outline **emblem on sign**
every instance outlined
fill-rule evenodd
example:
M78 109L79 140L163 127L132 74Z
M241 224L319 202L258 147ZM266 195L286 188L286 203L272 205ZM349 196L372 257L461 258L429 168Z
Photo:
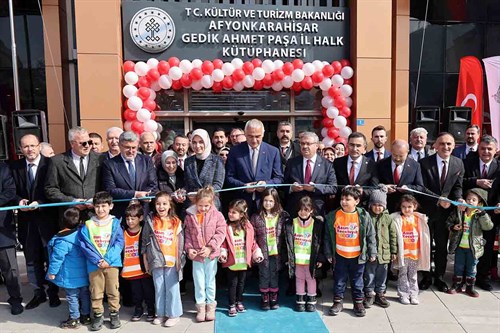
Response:
M130 34L135 44L144 51L151 53L159 53L165 51L173 42L175 35L175 26L173 20L167 12L158 8L148 7L137 12L133 17L130 24Z

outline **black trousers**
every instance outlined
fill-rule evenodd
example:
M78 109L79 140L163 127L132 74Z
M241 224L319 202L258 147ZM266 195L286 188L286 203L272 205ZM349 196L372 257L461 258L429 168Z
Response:
M22 301L19 273L16 255L16 251L15 247L10 247L6 248L0 248L0 270L4 276L6 288L8 293L10 297L8 301L10 305L11 304L20 304Z
M447 248L448 244L449 232L448 228L446 226L445 222L449 214L449 211L445 211L444 209L435 207L440 211L434 214L430 214L429 221L429 226L431 234L431 242L433 239L435 244L434 253L434 261L435 265L434 276L436 278L442 279L446 272L447 258L448 253Z
M228 289L229 301L229 306L236 304L236 302L242 302L242 295L243 295L247 271L245 270L237 271L233 271L229 269L227 271L229 290Z
M491 268L497 267L497 256L494 252L494 243L497 232L497 228L495 227L491 230L487 231L483 231L483 237L486 241L484 248L484 254L480 258L477 267L477 280L488 282L490 280L489 276Z
M154 311L155 307L155 292L154 285L152 277L143 277L145 278L127 280L129 283L131 291L132 301L136 309L143 309L143 303L145 301L148 312Z

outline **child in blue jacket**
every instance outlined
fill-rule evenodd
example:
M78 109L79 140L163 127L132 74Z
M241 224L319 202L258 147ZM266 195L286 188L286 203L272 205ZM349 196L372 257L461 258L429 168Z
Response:
M93 199L93 204L96 215L86 221L80 230L79 239L84 254L87 259L87 267L89 275L92 308L94 315L90 329L92 331L97 331L101 329L103 324L103 315L104 311L103 302L104 293L106 293L110 312L110 329L116 329L122 326L118 314L120 307L119 278L119 267L122 267L122 258L121 254L124 247L124 242L123 231L120 225L120 220L109 214L113 207L112 198L108 192L97 192Z
M90 303L89 282L87 270L86 259L82 251L78 240L79 210L75 208L69 208L64 212L63 219L63 224L64 228L50 240L47 247L49 256L49 266L47 272L47 279L60 287L65 288L67 301L69 308L69 318L65 321L61 323L61 328L78 328L81 323L86 325L90 324Z

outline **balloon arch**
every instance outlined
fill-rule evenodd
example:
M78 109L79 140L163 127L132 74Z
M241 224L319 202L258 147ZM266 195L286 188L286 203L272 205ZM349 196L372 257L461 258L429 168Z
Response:
M125 61L123 65L125 85L122 92L126 96L123 126L125 130L131 130L139 134L145 131L152 132L157 140L163 128L157 123L155 111L159 110L155 101L157 92L163 89L179 90L189 88L196 90L211 89L215 92L226 90L241 91L245 89L261 90L268 89L278 91L289 89L299 92L317 87L322 90L323 97L321 101L323 119L318 127L322 126L321 135L326 146L330 146L336 142L346 143L346 139L351 132L350 123L352 100L352 79L354 72L348 60L334 61L330 63L317 60L306 63L299 59L289 62L255 59L245 62L238 58L226 63L219 59L202 61L198 59L191 61L172 57L165 61L152 58L145 62Z

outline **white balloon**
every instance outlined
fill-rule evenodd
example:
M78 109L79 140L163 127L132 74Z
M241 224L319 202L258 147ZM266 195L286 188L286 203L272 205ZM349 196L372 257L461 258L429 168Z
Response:
M315 69L315 71L320 71L322 70L324 65L323 65L322 61L318 60L315 60L311 63L314 65Z
M129 98L127 102L128 107L132 110L137 111L142 108L143 104L142 100L138 97L137 96L133 96Z
M142 108L137 111L137 120L144 122L150 119L151 117L151 113L149 110Z
M354 72L352 68L353 67L347 66L345 67L343 67L341 71L341 76L345 79L349 79L353 77Z
M158 60L154 58L150 58L149 60L148 58L147 64L150 70L151 69L156 69L158 65L159 61Z
M347 97L351 96L351 95L353 91L352 87L349 85L345 85L345 84L340 87L340 92L343 97Z
M135 85L138 81L139 77L138 76L135 72L131 71L129 72L127 72L124 77L126 83L130 85Z
M129 84L125 86L124 86L122 90L124 96L128 98L133 97L131 96L136 96L136 94L138 90L134 85Z
M275 91L281 91L283 88L283 86L281 82L274 82L271 87L273 87L271 88Z
M201 84L201 80L196 80L198 81L193 81L191 85L192 89L196 90L197 91L201 90L203 87L202 82Z
M344 138L348 138L348 136L352 133L352 129L350 127L346 126L344 127L339 130L339 136Z
M251 75L246 75L242 81L244 87L248 88L252 88L254 86L255 80L253 76Z
M329 96L328 91L329 90L322 90L322 96L324 97Z
M135 73L140 76L145 76L147 73L149 69L149 67L145 62L141 61L140 61L135 64L134 69Z
M163 128L161 124L162 123L159 123L157 122L158 127L156 131L159 135L163 130Z
M231 64L235 67L233 68L237 69L242 67L244 62L239 58L234 58L231 62Z
M235 82L233 85L233 89L236 91L241 91L245 88L244 84L240 81L239 82Z
M253 70L252 75L255 80L262 80L265 76L266 73L265 72L263 68L259 67L258 67Z
M327 90L331 87L332 83L331 79L327 78L325 78L319 85L320 89L323 91L329 91Z
M172 80L169 76L165 75L161 75L158 81L159 86L163 89L170 89L172 84Z
M214 69L212 73L212 77L215 82L221 82L224 78L224 74L222 70L220 69Z
M341 129L346 126L347 122L346 118L343 116L337 116L334 120L334 126L339 129Z
M200 80L203 87L203 88L208 89L212 87L213 85L213 80L211 76L209 75L204 75L201 80Z
M326 138L324 137L328 137L328 128L323 127L321 130L321 137Z
M179 80L182 76L183 72L182 71L179 67L175 66L174 66L170 68L168 73L169 77L173 80Z
M291 76L294 82L300 82L304 79L305 75L303 70L301 69L295 69L292 73L292 75Z
M144 122L144 130L147 132L152 132L156 133L158 126L157 122L154 120L150 119Z
M331 138L327 136L322 139L323 144L327 147L329 147L333 146L334 142L335 142L333 138L332 140Z
M292 87L294 82L291 76L285 76L282 81L282 84L284 88L288 88L287 89Z
M284 64L283 61L278 59L279 60L275 60L274 62L274 66L275 70L278 69L282 68Z
M306 76L310 76L315 72L315 68L313 64L311 63L305 63L302 68L303 71Z
M345 101L347 107L351 107L353 103L353 101L351 97L347 97L346 96Z
M159 134L155 131L152 132L152 133L154 137L154 140L157 141L158 141L159 137Z
M275 70L275 66L273 61L268 59L267 59L263 61L261 67L264 69L265 73L271 73Z
M327 108L333 105L334 101L333 100L330 96L326 96L322 98L321 103L324 108Z
M195 59L191 62L194 69L195 68L201 68L203 62L201 62L203 61L199 59Z
M193 68L191 61L184 59L179 63L179 67L184 74L189 74Z
M123 125L124 130L127 131L131 131L131 129L132 121L125 121Z
M152 90L156 92L161 90L162 89L159 84L158 81L156 81L150 84L152 85L150 86Z
M334 119L339 115L339 109L334 106L330 106L329 108L328 106L326 113L329 118Z
M336 74L334 75L333 75L331 79L332 83L332 86L335 86L339 88L343 85L344 81L344 80L341 75Z
M223 74L227 76L232 75L233 71L234 73L235 68L232 64L232 63L227 62L223 64L221 69L222 69Z
M157 95L155 91L154 90L150 88L150 96L148 98L149 100L153 100L153 101L155 100Z

